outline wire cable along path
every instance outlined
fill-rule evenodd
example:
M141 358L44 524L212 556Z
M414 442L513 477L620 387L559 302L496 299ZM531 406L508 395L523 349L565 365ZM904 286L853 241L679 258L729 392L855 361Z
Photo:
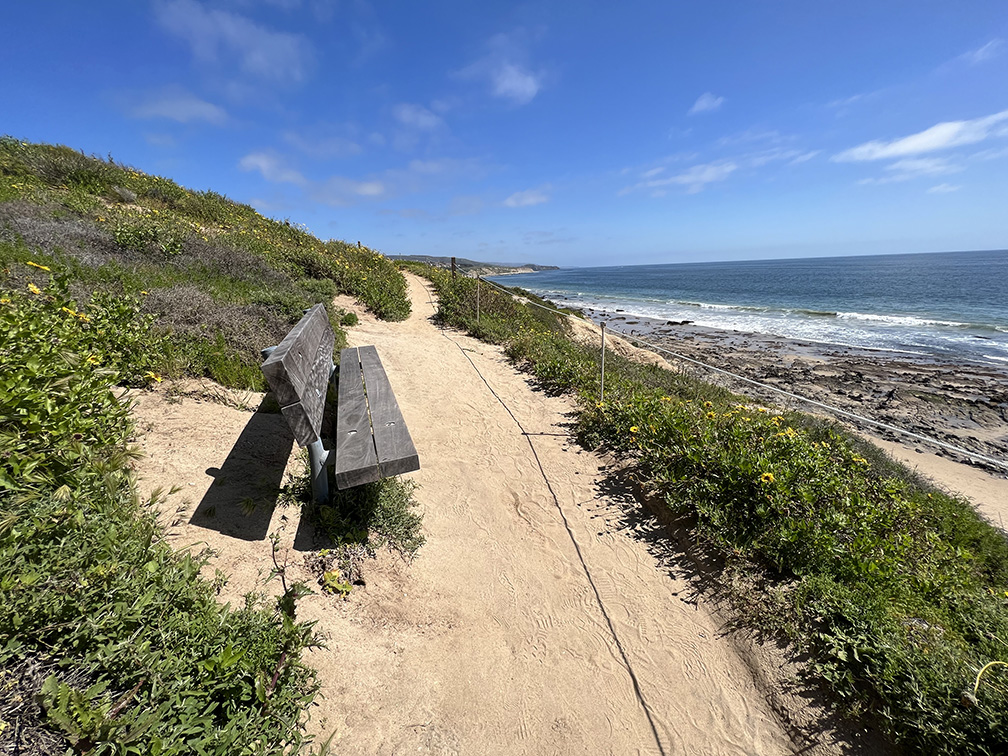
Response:
M603 333L607 330L625 339L642 345L649 350L667 355L710 371L758 388L798 401L825 411L834 416L848 419L920 441L984 464L1008 471L1008 461L1000 460L990 456L971 451L938 439L883 422L770 385L709 364L659 345L633 334L614 329L607 325L599 330ZM555 307L551 307L526 299L526 303L559 315L568 316L568 314ZM479 278L481 282L487 284L508 295L515 296L514 292L484 278Z
M574 408L570 398L535 392L498 347L434 325L434 301L422 280L407 274L414 311L407 321L389 325L365 314L349 335L352 344L376 344L424 465L416 474L427 542L410 565L389 564L370 576L367 590L356 593L345 612L322 607L318 615L332 641L311 660L320 667L328 730L338 728L340 753L646 753L790 754L800 750L722 628L722 621L694 594L690 574L651 525L640 521L638 504L613 482L608 460L573 444L568 425Z

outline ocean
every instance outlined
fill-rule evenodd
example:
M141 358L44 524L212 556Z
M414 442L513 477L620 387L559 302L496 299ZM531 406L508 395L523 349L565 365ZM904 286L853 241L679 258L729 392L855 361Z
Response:
M491 279L505 286L518 286L566 306L665 320L682 321L725 330L760 333L833 345L887 350L946 360L1008 366L1008 251L985 251L725 262L577 268L496 277Z

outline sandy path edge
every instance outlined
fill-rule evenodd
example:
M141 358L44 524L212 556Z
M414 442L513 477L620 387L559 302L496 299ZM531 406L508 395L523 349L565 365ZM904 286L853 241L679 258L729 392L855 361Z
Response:
M690 555L681 528L647 516L610 461L575 446L569 436L570 400L537 393L497 348L432 325L433 303L421 280L409 277L415 314L405 323L387 324L363 314L350 343L377 345L424 466L415 474L428 542L412 565L386 553L367 568L367 585L343 601L317 593L299 603L299 618L314 620L329 646L309 655L324 685L310 727L321 736L333 732L340 753L661 753L757 754L853 752L826 726L820 710L792 684L794 665L782 652L730 634L703 586L702 565ZM261 396L230 396L232 407L202 397L217 390L200 383L176 400L163 390L136 395L137 437L147 456L139 464L142 493L159 486L182 486L161 504L169 541L177 547L212 548L211 566L230 575L221 597L236 603L248 590L264 590L263 581L271 566L266 533L279 532L293 579L311 579L302 561L316 543L296 509L270 506L283 472L301 464L278 415L250 412Z

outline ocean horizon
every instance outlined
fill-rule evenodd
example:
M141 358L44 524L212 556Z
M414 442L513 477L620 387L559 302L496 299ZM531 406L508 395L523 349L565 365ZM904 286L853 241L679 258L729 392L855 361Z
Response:
M669 321L689 321L696 325L731 331L756 333L837 346L887 350L926 357L1008 367L1008 250L798 258L700 263L696 262L561 269L488 278L503 285L520 287L564 306Z

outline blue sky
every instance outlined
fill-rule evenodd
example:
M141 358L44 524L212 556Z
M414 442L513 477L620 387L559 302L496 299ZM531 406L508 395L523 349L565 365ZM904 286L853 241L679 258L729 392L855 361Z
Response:
M0 60L0 132L28 140L61 143L249 203L267 215L302 223L322 238L357 240L388 253L454 255L486 260L585 265L1008 248L1008 2L996 1L794 0L683 2L356 2L352 0L157 0L153 2L40 2L8 4Z

